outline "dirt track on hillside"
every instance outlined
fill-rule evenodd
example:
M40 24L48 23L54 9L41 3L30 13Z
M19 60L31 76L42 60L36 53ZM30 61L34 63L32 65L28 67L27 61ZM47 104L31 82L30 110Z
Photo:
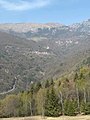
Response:
M90 120L90 116L79 116L73 117L63 116L56 118L51 118L53 117L48 118L48 117L43 118L39 116L37 117L30 117L16 118L0 118L0 120Z

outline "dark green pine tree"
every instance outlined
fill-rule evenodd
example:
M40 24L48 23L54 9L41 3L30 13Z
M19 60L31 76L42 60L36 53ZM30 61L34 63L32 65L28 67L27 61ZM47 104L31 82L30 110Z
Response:
M54 85L54 83L53 79L51 79L50 84L53 88Z
M64 102L64 114L70 116L75 116L77 114L77 110L78 106L77 107L77 102L73 100L74 101L66 100Z
M61 110L60 107L61 109L59 102L59 100L56 94L55 93L53 86L50 92L48 89L47 92L45 104L45 115L48 116L56 117L59 116L60 110Z
M38 92L40 88L42 88L41 82L38 81L35 86L35 92Z
M45 88L46 88L50 87L49 80L46 80L45 84Z
M78 74L76 73L74 77L74 81L76 81L78 78Z

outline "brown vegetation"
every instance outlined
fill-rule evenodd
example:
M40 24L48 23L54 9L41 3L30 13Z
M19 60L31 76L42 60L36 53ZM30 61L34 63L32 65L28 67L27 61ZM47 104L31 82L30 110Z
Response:
M0 120L90 120L90 116L79 116L73 117L65 116L54 118L51 117L43 118L39 116L37 117L27 117L23 118L25 117L21 118L4 118Z

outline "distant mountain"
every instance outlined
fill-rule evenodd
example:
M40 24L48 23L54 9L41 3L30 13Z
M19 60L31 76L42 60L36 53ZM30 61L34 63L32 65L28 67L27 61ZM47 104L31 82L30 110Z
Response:
M68 26L56 23L38 24L25 23L11 24L0 24L0 91L1 93L12 90L16 92L20 90L28 89L29 85L33 82L40 80L50 79L52 78L56 79L62 75L67 73L73 70L75 70L82 61L90 57L90 20L88 20L81 23L74 24Z
M16 24L12 23L14 24L10 23L12 24L8 23L10 24L7 23L5 24L0 24L0 29L4 30L10 32L8 31L13 31L19 33L25 33L30 31L35 32L39 31L38 30L38 28L45 29L43 28L49 29L54 28L61 27L64 25L57 23L50 23L42 24L38 24L34 23L36 24L32 23L14 23Z
M9 24L0 24L0 30L3 31L7 32L11 34L18 35L16 36L22 37L28 39L32 39L34 40L39 37L40 40L51 38L51 39L53 38L57 38L66 37L67 35L71 37L72 36L74 36L78 34L82 36L84 34L90 35L90 20L86 20L88 21L85 21L81 23L73 24L68 26L57 23L52 23L42 24L26 23Z

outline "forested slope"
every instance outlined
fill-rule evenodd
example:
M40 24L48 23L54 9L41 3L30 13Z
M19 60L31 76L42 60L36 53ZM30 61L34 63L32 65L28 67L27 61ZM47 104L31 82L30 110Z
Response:
M63 115L74 116L80 114L86 114L84 115L90 114L90 59L89 57L79 69L68 74L56 80L50 79L52 80L47 80L43 83L39 82L41 81L37 82L31 84L29 90L25 91L23 91L15 95L15 94L8 95L3 99L0 102L0 117L6 117L33 116L37 115L57 117Z

